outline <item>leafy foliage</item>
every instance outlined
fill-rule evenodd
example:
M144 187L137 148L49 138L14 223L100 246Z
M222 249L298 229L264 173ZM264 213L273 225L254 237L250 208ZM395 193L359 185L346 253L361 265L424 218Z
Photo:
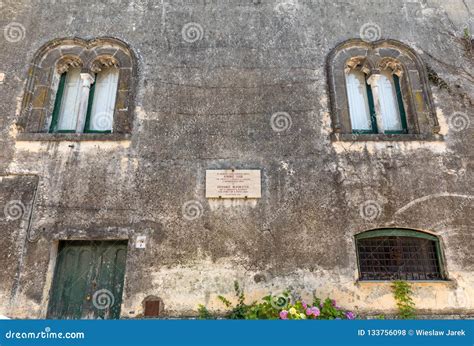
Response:
M392 285L393 292L397 305L399 312L399 319L415 319L415 304L412 299L411 295L413 294L410 284L404 281L395 281Z
M235 294L237 302L235 306L226 298L222 296L217 297L229 311L223 316L228 319L247 319L251 320L262 319L290 319L294 320L307 319L354 319L356 315L352 312L343 310L341 307L337 306L335 301L328 298L323 301L319 298L315 298L312 304L308 304L301 300L296 299L292 299L289 289L278 296L270 295L263 297L261 302L254 302L250 304L246 304L244 291L240 287L236 281L234 285ZM214 318L210 312L201 304L199 307L199 318L208 319Z
M198 309L199 319L209 320L210 319L214 319L213 315L212 315L204 305L200 304L199 303Z

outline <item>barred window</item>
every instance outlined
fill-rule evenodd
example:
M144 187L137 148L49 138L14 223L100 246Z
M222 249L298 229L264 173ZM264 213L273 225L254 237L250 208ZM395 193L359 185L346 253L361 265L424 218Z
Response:
M356 243L360 276L360 280L440 280L444 279L442 268L442 259L438 240L435 236L421 232L407 230L385 229L365 232L356 236Z

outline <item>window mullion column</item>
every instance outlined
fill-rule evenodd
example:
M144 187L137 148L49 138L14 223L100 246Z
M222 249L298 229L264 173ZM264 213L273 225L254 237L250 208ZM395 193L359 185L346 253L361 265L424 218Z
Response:
M371 87L374 105L375 110L377 127L380 134L384 132L384 125L383 121L381 104L379 87L379 81L380 75L378 74L372 74L367 80L367 82L370 86Z
M81 82L82 80L80 95L80 101L76 129L76 133L80 133L84 132L85 125L89 98L90 88L95 79L91 74L87 73L81 73Z

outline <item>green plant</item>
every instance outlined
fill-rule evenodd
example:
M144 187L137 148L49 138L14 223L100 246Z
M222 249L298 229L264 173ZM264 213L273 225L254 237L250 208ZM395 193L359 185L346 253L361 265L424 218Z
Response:
M434 71L428 64L427 66L428 78L430 81L441 89L445 89L449 92L453 91L452 90L446 82L438 75L436 71Z
M470 41L471 39L471 35L469 31L469 28L465 27L467 28L464 28L463 32L464 34L464 38L465 40L469 40Z
M218 298L226 307L231 309L229 313L225 317L229 319L246 319L246 317L249 313L250 309L256 304L254 303L247 305L245 302L245 295L243 289L241 289L237 281L235 281L234 284L235 295L237 299L237 303L234 307L229 300L222 296L218 296Z
M392 285L393 292L394 298L396 301L399 313L399 319L411 319L415 318L415 304L412 299L413 292L411 288L410 284L404 281L395 281Z
M228 299L223 296L218 296L219 299L229 311L224 316L224 318L233 319L247 319L251 320L258 319L354 319L356 315L352 312L346 311L336 305L335 301L328 298L322 302L319 298L315 298L312 305L308 304L301 300L292 301L289 289L281 294L276 296L270 294L262 298L261 302L254 302L250 304L246 304L244 291L240 288L238 282L234 282L234 288L237 301L235 306ZM202 305L199 305L199 318L204 319L209 319L214 318L210 312Z
M199 303L198 310L198 317L199 319L203 319L207 320L210 319L214 319L213 315L212 315L204 305L200 304Z
M323 302L320 298L315 298L313 302L314 307L315 306L319 306L320 308L320 318L323 319L342 319L346 316L346 312L345 312L336 304L335 300L331 300L330 298L326 298Z
M461 39L465 49L469 56L471 56L473 51L473 40L471 36L471 33L468 27L465 27L463 31L463 36Z

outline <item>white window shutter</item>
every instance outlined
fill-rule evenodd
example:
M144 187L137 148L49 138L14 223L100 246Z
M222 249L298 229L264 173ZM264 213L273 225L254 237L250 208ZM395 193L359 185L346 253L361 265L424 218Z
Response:
M346 75L346 82L351 124L353 130L364 130L362 131L372 130L370 115L370 110L368 100L366 83L365 78L365 74L360 71L352 71Z
M388 71L383 71L380 75L378 82L378 92L380 104L381 117L382 119L381 130L386 131L399 131L403 129L399 112L398 105L398 101L395 87L393 77Z
M115 106L119 72L117 68L109 68L98 73L96 77L95 91L94 91L89 130L94 131L112 131L113 125L113 117Z
M75 132L76 128L80 102L81 89L81 85L80 69L71 69L67 71L61 103L58 118L57 130L62 131L70 130Z

